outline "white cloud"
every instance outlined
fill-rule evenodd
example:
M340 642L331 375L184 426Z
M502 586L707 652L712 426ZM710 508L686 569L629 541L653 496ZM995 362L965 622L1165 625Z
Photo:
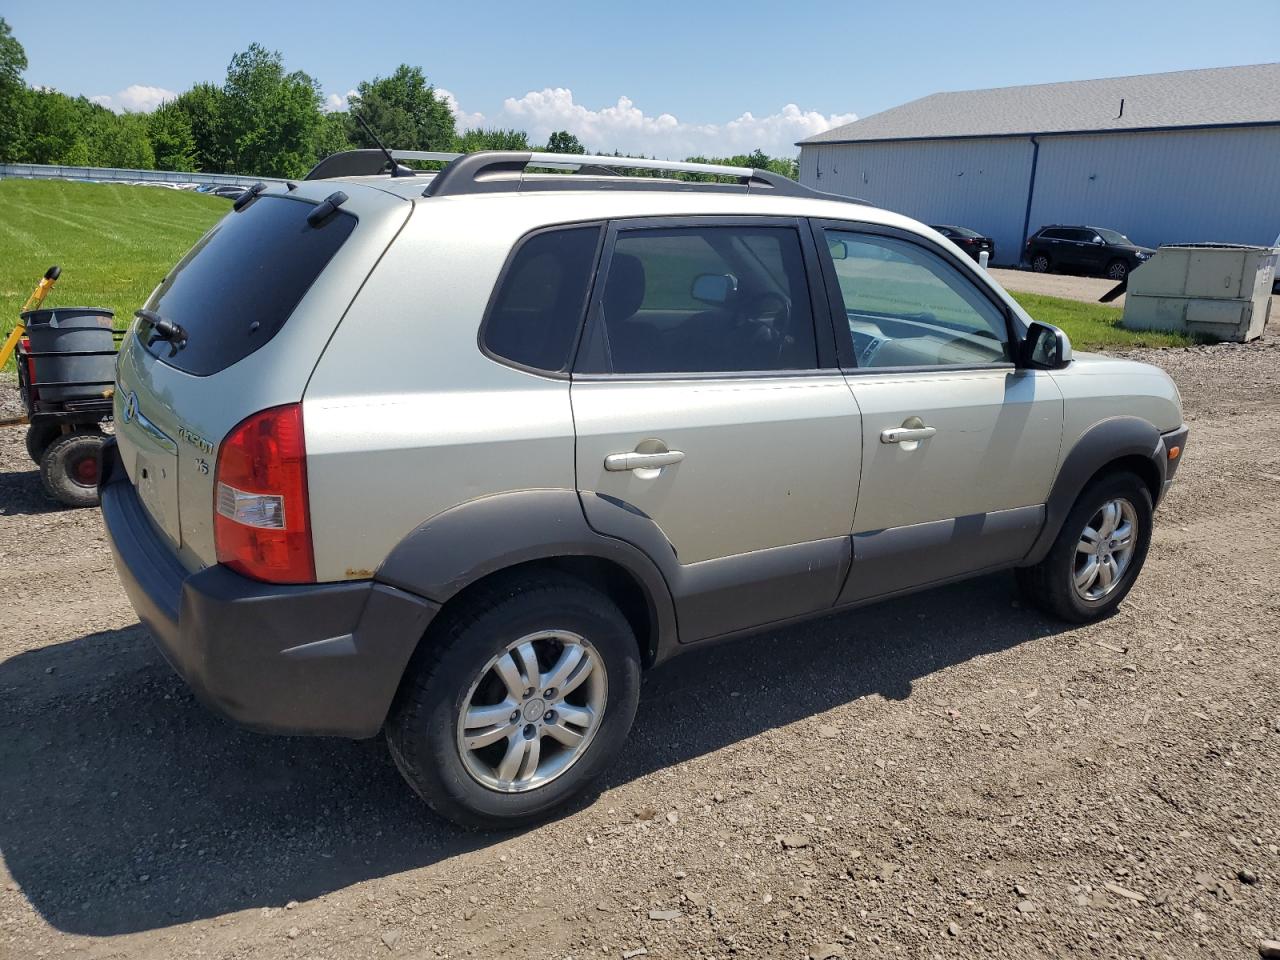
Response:
M114 94L108 95L99 95L88 97L92 101L118 113L133 112L150 112L162 103L177 98L176 92L160 87L141 84L133 84Z
M544 141L552 131L563 129L572 132L591 150L642 153L663 158L681 158L692 155L724 156L749 152L758 147L773 156L790 156L796 154L795 141L856 120L856 114L825 115L788 103L775 113L757 117L749 111L723 123L692 123L681 121L673 113L647 114L630 99L621 95L615 104L595 110L576 102L570 88L547 88L529 92L519 98L507 98L499 115L491 119L491 125L523 127L534 142Z
M463 110L454 94L446 89L437 87L434 92L447 104L454 114L456 130L460 133L466 130L483 127L486 123L486 116L481 113L470 113Z
M345 94L329 93L326 97L322 109L328 113L344 111L348 109L350 98L358 93L355 89L349 89Z

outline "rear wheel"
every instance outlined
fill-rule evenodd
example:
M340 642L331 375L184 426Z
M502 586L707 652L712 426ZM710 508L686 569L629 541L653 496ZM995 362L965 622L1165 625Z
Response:
M1105 617L1117 608L1132 587L1144 563L1150 543L1153 515L1152 497L1145 483L1131 472L1106 475L1086 488L1073 506L1047 556L1037 565L1016 570L1020 589L1025 597L1044 611L1069 622L1084 623Z
M1125 261L1117 259L1112 261L1107 265L1106 272L1107 278L1117 282L1122 281L1126 278L1129 271L1128 265Z
M640 670L637 641L626 619L607 596L568 576L501 579L465 599L424 641L408 670L388 719L386 737L394 760L410 785L437 813L466 827L511 828L545 819L587 788L615 756L629 733L638 701Z
M1050 261L1046 254L1038 254L1031 260L1031 266L1033 271L1039 273L1045 273L1049 272L1050 266Z
M41 478L46 491L50 496L71 507L89 507L98 505L99 456L106 437L101 432L85 430L62 435L53 440L46 448L40 460Z
M29 424L26 434L26 449L31 461L39 465L47 448L60 433L60 428L55 424Z

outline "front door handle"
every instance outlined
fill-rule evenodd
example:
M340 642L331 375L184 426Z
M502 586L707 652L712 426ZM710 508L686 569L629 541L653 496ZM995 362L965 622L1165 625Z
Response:
M922 426L920 427L902 427L886 429L881 433L881 443L912 443L931 438L937 434L937 428L930 426Z
M605 457L604 466L607 471L618 472L633 470L659 470L664 467L681 462L686 455L677 449L660 452L631 452L611 454Z

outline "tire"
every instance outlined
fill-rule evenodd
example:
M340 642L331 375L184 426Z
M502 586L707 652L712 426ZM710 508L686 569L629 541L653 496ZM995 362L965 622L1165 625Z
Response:
M1124 281L1127 277L1129 270L1128 264L1123 260L1118 259L1112 261L1107 265L1105 273L1106 278L1118 282Z
M39 465L47 448L60 433L59 427L55 424L30 424L27 429L26 436L26 449L29 457L35 464Z
M430 630L412 659L387 719L386 739L395 763L412 788L438 814L468 829L511 829L542 821L583 793L619 752L629 733L638 704L641 668L636 637L625 617L607 596L568 575L502 577L467 597ZM582 657L565 684L577 682L568 694L543 686L572 645ZM532 639L542 680L529 695L528 672L515 644ZM539 745L531 763L526 754L504 780L503 763L514 751L525 750L530 739ZM464 743L462 729L472 730L472 742L489 740L472 749ZM583 738L572 748L559 740L575 732ZM480 722L463 728L463 708ZM577 672L588 659L592 667L582 680ZM594 717L590 724L580 718L585 712ZM493 717L476 711L493 710Z
M71 507L91 507L99 504L97 485L99 468L99 455L106 438L101 432L85 430L62 435L51 441L40 459L41 478L46 491L50 496Z
M1032 270L1037 273L1049 273L1051 264L1046 254L1037 254L1032 258L1031 265Z
M1152 496L1145 483L1135 474L1125 471L1103 476L1089 485L1079 496L1048 553L1039 564L1015 570L1023 597L1045 612L1068 622L1085 623L1108 617L1127 596L1142 568L1150 545L1153 517ZM1119 577L1099 577L1091 582L1089 591L1082 591L1076 587L1076 576L1084 573L1092 555L1077 549L1085 540L1086 531L1104 528L1093 526L1104 506L1118 501L1128 505L1119 516L1121 532L1125 522L1133 524L1132 550L1122 562L1121 551L1105 551L1114 564L1121 564ZM1103 579L1111 579L1110 587L1102 584ZM1106 590L1096 597L1090 594Z

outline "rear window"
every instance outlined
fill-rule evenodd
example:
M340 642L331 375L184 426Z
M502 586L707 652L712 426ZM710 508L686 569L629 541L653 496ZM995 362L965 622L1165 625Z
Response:
M170 366L200 376L216 373L261 348L281 330L303 296L356 226L356 217L341 211L314 227L306 221L315 204L282 196L261 196L241 211L228 214L169 273L147 303L148 309L183 328L188 344L171 357L169 342L152 339L152 324L140 319L136 334L151 353Z

